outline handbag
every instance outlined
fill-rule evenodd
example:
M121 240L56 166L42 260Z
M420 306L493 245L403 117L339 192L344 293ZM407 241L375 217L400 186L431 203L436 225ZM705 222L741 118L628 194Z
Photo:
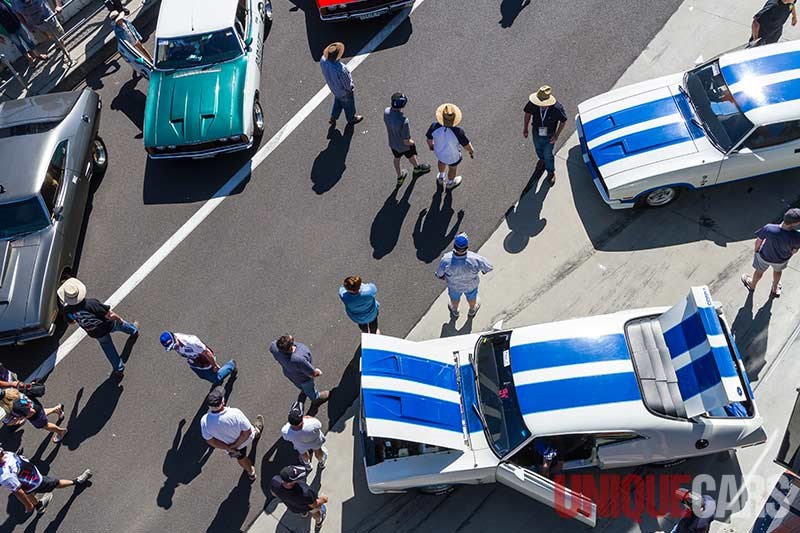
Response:
M44 396L46 389L44 383L31 382L26 384L22 383L19 384L18 389L22 392L28 396L32 398L39 398Z

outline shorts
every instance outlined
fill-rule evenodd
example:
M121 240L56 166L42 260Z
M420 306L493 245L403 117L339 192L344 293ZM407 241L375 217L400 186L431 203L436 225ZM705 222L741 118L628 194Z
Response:
M234 452L228 452L228 455L233 458L237 460L243 459L243 458L247 456L247 448L246 446L239 449Z
M49 493L54 491L58 486L59 480L48 476L42 475L42 480L39 486L30 493Z
M478 287L472 290L467 292L463 291L458 291L448 288L448 294L451 300L454 301L460 300L462 294L465 295L467 300L474 300L477 298L478 288Z
M33 426L39 429L43 429L47 427L48 421L44 408L38 400L33 400L34 415L28 419Z
M759 272L764 272L770 267L776 272L780 272L786 268L788 264L788 260L782 263L772 263L765 260L760 256L760 253L756 252L754 255L752 267Z
M65 32L63 28L58 20L57 16L52 18L48 21L44 21L39 24L34 26L35 30L48 36L51 36L57 38L61 38Z
M411 145L407 151L403 152L399 152L392 148L391 149L393 156L397 158L405 157L409 159L417 155L416 145Z
M378 316L377 313L374 320L368 323L358 324L358 326L363 333L375 333L378 328Z
M456 162L452 163L447 163L440 161L439 162L447 166L451 167L455 167L460 164L463 160L463 156L461 157L459 157L459 158Z

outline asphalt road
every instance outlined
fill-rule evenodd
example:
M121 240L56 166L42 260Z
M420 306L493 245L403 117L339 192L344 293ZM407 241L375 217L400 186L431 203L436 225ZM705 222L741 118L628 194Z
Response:
M404 337L444 287L432 276L436 260L458 230L468 231L475 249L486 239L519 195L533 171L532 148L521 136L521 110L530 91L548 82L572 115L579 100L609 89L681 2L674 0L645 4L632 0L572 3L534 1L520 11L521 1L427 0L355 72L357 105L367 119L352 131L327 129L330 98L317 108L186 241L170 255L116 308L121 315L142 322L142 337L129 350L126 378L119 387L107 378L109 367L96 342L88 338L76 347L49 378L46 404L66 403L70 433L59 449L30 425L17 435L2 434L6 447L20 446L55 476L72 477L88 466L96 472L93 485L81 493L60 490L46 516L29 520L11 497L0 530L51 531L237 531L246 527L264 506L267 481L293 453L278 443L279 430L295 392L266 350L269 340L288 331L310 346L323 373L318 384L333 390L331 402L319 415L325 423L336 419L356 396L357 330L346 318L335 291L344 276L353 272L378 282L382 332ZM140 135L147 82L131 80L130 67L115 57L85 81L102 95L104 110L101 132L109 148L112 165L93 196L78 272L95 298L106 299L253 154L193 162L147 162ZM312 0L276 1L275 22L267 38L261 89L269 138L323 86L317 60L325 42L343 40L351 56L387 21L329 25L318 22ZM163 328L198 334L217 350L219 358L235 357L242 371L232 387L230 404L266 418L265 434L256 452L261 479L251 487L233 462L220 454L207 455L198 431L207 387L173 354L164 354L156 338ZM381 113L393 91L402 89L409 97L408 115L424 161L434 162L422 139L438 104L452 100L464 110L463 127L476 146L476 159L463 163L464 183L449 196L436 192L431 174L396 191ZM23 373L37 366L66 335L0 353L0 360ZM559 246L544 235L538 246Z

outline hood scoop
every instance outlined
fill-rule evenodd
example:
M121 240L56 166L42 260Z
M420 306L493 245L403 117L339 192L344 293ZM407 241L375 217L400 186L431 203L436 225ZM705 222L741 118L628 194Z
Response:
M19 262L16 260L12 261L12 254L14 249L10 240L0 242L0 276L0 304L9 304L17 267Z

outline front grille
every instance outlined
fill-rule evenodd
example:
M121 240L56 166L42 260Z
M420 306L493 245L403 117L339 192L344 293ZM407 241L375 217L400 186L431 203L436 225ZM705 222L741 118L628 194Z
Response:
M239 141L223 142L218 140L194 144L177 146L175 149L169 149L161 151L157 151L156 153L173 154L188 153L201 152L213 150L223 147L230 146L238 142Z

